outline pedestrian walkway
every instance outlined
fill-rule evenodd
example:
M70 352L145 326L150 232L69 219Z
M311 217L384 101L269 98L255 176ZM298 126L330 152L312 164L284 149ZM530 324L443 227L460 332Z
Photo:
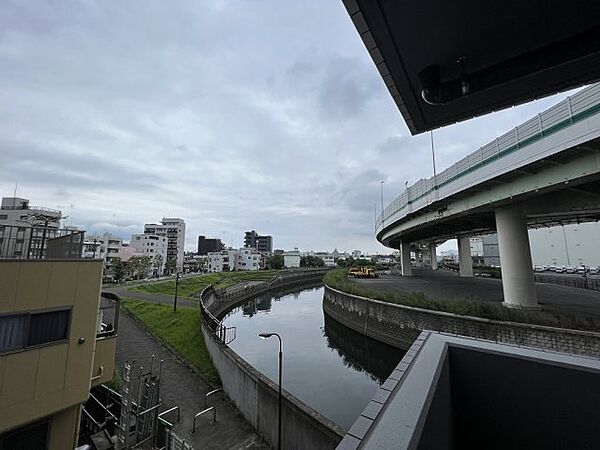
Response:
M196 450L205 449L267 449L268 447L243 418L233 404L221 399L221 394L214 395L209 400L209 405L216 405L217 415L216 423L211 423L212 417L208 415L198 418L196 432L191 433L194 415L204 408L204 396L212 388L177 359L174 355L148 334L128 315L123 313L120 319L117 342L117 366L121 372L125 361L135 360L137 365L149 365L151 356L155 355L157 361L163 360L162 375L162 411L178 405L181 412L181 422L175 425L174 431L193 445Z

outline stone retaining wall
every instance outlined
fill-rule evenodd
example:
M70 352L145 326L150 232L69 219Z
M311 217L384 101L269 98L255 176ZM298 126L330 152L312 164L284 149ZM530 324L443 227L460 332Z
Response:
M600 333L573 330L543 326L491 320L388 303L342 292L325 285L323 307L326 314L352 329L380 341L404 350L408 349L422 330L430 330L529 347L596 357L600 356Z

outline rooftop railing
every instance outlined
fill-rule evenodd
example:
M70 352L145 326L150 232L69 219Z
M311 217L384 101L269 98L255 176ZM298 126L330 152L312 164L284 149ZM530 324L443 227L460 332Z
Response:
M25 223L19 226L5 225L0 225L0 259L81 259L82 255L85 232L77 230L67 230L50 227L34 226Z
M408 188L386 206L380 215L377 226L377 230L381 229L390 217L404 209L412 203L428 195L432 195L432 201L437 200L436 193L439 189L484 166L515 152L523 151L526 146L595 114L600 112L600 82L582 90L532 118L504 134L465 157L435 176L427 179L420 180Z

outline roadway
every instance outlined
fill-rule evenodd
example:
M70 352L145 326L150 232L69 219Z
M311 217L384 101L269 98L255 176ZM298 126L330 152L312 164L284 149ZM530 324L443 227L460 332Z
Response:
M368 288L385 292L400 293L408 293L419 292L432 299L442 301L449 301L461 299L475 300L500 303L504 299L501 279L496 279L475 277L471 278L460 278L456 272L442 270L414 269L412 277L404 277L397 275L383 275L375 279L357 279L356 282ZM545 309L567 311L589 315L600 315L600 292L573 288L543 283L535 283L539 304Z

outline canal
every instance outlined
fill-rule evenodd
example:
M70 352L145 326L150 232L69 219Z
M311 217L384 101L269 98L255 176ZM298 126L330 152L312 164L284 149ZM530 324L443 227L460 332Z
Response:
M276 338L263 340L258 337L259 332L278 332L283 338L283 387L307 404L345 429L349 428L379 387L399 362L404 352L361 335L324 315L322 307L323 289L321 285L292 292L278 292L256 298L232 310L222 322L227 326L236 326L237 337L230 345L241 357L273 381L277 382L278 370L278 342Z

